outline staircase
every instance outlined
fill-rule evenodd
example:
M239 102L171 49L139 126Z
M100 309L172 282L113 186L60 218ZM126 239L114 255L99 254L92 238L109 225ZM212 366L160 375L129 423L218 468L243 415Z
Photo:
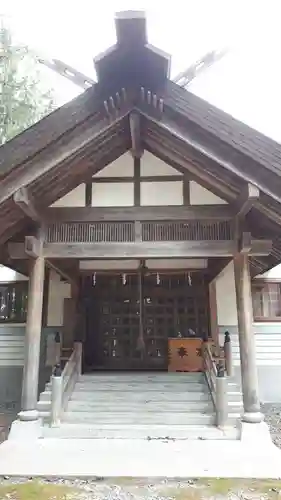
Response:
M101 439L105 438L130 439L238 439L238 431L233 424L222 431L215 426L215 414L214 407L204 373L131 373L99 373L88 375L81 375L77 381L59 427L50 427L46 421L43 437L48 438L60 438ZM241 397L236 388L230 385L231 400L234 404L231 411L231 417L233 421L239 416L238 409ZM42 416L47 417L48 409L48 386L46 392L42 394L38 405Z

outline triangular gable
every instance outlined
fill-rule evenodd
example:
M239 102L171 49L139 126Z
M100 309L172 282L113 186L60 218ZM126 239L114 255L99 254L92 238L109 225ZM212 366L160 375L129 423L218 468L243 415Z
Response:
M122 155L113 162L99 171L98 173L93 176L93 182L96 178L100 178L104 177L108 178L113 177L134 177L134 167L133 158L130 152L126 152L126 153Z
M196 182L194 181L190 181L189 188L190 186L190 204L193 205L205 205L222 204L226 204L227 202L221 198L212 193L212 191L208 190Z
M180 177L182 176L181 172L172 167L165 162L148 151L144 149L144 153L141 159L141 164L140 173L141 177L148 176L172 176L177 175Z

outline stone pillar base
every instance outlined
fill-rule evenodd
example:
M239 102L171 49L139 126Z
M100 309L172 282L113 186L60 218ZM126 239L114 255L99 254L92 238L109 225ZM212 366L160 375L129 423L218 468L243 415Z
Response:
M27 422L34 421L38 420L39 416L39 412L36 410L25 410L27 411L23 411L19 412L18 416L20 421Z
M12 424L10 432L7 440L17 440L26 441L35 440L39 439L43 437L43 431L41 419L26 421L19 420L15 420Z
M245 412L242 416L242 421L246 423L255 424L262 423L264 420L264 415L260 412Z
M274 446L270 434L268 425L265 422L253 423L241 422L241 443L252 447L256 447L261 450L261 446L267 445Z

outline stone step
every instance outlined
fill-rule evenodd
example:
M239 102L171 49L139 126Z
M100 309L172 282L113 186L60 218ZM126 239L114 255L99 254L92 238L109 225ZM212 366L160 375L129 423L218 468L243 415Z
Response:
M135 374L131 372L129 373L116 373L111 374L102 374L80 375L79 381L87 382L91 382L98 381L102 383L106 382L123 383L128 381L130 382L145 383L149 381L157 383L173 383L184 382L184 383L200 381L205 381L205 376L203 372L189 373L175 373L171 372L155 373L144 373L146 374L139 373Z
M158 402L169 402L178 401L182 402L203 401L210 401L211 397L207 390L203 392L199 391L172 392L150 391L139 392L131 391L127 392L115 391L94 391L90 392L86 391L80 391L74 390L71 399L77 401L81 400L85 401L100 402L117 402L115 403L131 401L132 402L143 402L148 400Z
M236 392L228 391L227 393L228 397L228 401L234 401L238 402L236 401L242 402L242 396L241 392Z
M203 391L177 392L168 391L170 392L156 392L150 391L148 396L146 393L130 391L129 394L125 392L99 391L80 391L74 390L71 399L77 401L89 401L102 402L113 401L117 403L122 401L125 402L129 400L133 402L141 402L147 400L158 402L175 401L187 402L198 401L211 401L211 396L207 389ZM51 401L51 390L41 392L39 401ZM231 399L236 400L236 395L231 395Z
M37 410L40 412L49 412L51 408L51 400L48 400L44 401L38 401L37 404Z
M167 412L151 413L143 411L144 412L114 412L110 413L104 412L92 412L66 411L63 416L63 421L70 423L89 423L97 425L111 424L114 425L136 425L140 423L153 425L156 424L160 424L164 421L166 425L215 425L215 417L213 413L193 412L188 413L184 412Z
M51 399L51 391L49 390L45 390L45 391L40 393L39 401L50 401Z
M94 425L78 424L62 423L60 427L51 429L48 425L43 428L43 434L44 438L79 439L157 439L166 438L180 440L184 439L193 440L234 440L239 439L239 430L231 426L222 430L210 425L177 425L169 426L161 424L152 426L143 424L131 425L130 426L113 424Z
M115 400L106 402L84 401L78 401L73 399L68 402L67 411L80 412L104 412L113 413L120 412L129 413L145 411L146 412L162 412L164 415L167 412L204 412L208 411L212 412L214 409L212 401L181 402L182 401L164 402L146 401L140 402L126 401L117 403Z
M145 407L147 412L161 410L165 412L168 410L177 412L178 411L188 412L213 410L213 405L212 401L199 401L177 402L173 401L169 403L155 402L132 404L121 402L99 402L71 400L68 405L68 411L79 411L83 412L105 410L108 412L125 411L138 411ZM228 404L228 409L229 413L243 413L243 403L238 401L236 402L230 401ZM41 412L50 412L51 406L51 402L50 398L45 400L42 400L37 403L37 410Z
M137 393L156 392L160 393L171 392L183 393L190 392L209 392L207 385L203 383L175 384L154 384L150 383L146 384L133 384L127 383L121 384L114 384L114 381L110 384L86 383L81 382L77 382L75 386L75 392L79 391L84 392L118 392L127 393L127 394L132 392Z

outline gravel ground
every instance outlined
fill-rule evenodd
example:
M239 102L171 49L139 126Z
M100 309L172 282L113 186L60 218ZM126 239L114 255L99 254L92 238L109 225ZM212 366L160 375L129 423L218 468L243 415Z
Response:
M44 479L37 481L18 479L11 481L7 478L0 478L0 500L29 500L33 499L44 500L217 500L279 500L281 483L276 481L267 481L247 480L249 481L221 479L179 481L175 480L159 480L131 479L121 478L113 480L99 480L95 479L83 480L67 480L61 479L49 481Z
M280 448L281 448L281 405L280 403L278 404L266 404L262 405L262 410L265 416L265 420L269 426L273 442Z

